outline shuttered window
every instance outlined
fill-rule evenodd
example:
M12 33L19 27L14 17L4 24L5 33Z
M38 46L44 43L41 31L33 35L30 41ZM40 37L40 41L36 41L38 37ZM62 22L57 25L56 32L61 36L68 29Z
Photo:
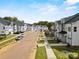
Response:
M77 27L74 27L74 32L77 32Z

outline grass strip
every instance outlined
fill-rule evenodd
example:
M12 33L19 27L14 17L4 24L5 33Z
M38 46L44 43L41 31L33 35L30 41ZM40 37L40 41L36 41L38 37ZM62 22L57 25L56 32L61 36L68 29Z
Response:
M10 38L0 42L0 49L6 46L12 42L14 42L16 37L15 36L11 38L10 36Z
M77 57L79 52L79 47L71 47L63 46L61 47L56 46L52 47L52 48L57 58L58 59L69 59L68 56L70 54L71 54L75 57Z
M40 47L38 47L37 50L35 59L47 59L46 51L44 46Z

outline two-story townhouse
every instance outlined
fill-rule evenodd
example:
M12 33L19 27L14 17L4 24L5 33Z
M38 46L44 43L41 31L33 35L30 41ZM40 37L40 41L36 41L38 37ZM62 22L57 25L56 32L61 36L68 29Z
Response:
M26 23L22 22L20 24L21 29L20 32L25 32L25 28L26 30L25 25L25 24Z
M31 26L31 24L27 24L27 31L31 31L32 24Z
M61 42L66 43L66 34L67 32L65 30L65 24L64 26L65 19L63 18L60 20L55 22L55 31L54 29L55 33L54 31L55 34L54 35L56 40L63 41Z
M48 27L46 26L42 26L43 31L49 30L48 29Z
M2 35L6 34L4 35L12 34L13 33L13 29L11 25L11 22L8 21L4 19L0 19L0 34Z
M24 31L27 31L27 23L24 23Z
M66 42L70 45L75 46L79 46L79 13L77 14L76 14L65 19L65 20L69 20L65 22L65 30L67 31L67 35Z
M36 28L36 30L40 31L44 31L48 30L48 27L46 26L41 25L37 25Z
M79 13L75 14L75 15L64 18L63 18L60 20L56 22L55 23L55 31L56 29L55 34L55 38L61 40L61 41L69 44L70 45L75 46L79 46ZM64 33L66 34L63 34Z
M25 31L25 27L23 22L17 21L15 23L14 21L13 29L14 33L20 33Z
M61 42L62 37L60 33L58 33L62 30L61 21L61 20L57 21L55 23L55 38L56 40L60 40Z
M29 29L33 31L43 31L48 30L48 27L47 26L37 25L29 25L28 28Z

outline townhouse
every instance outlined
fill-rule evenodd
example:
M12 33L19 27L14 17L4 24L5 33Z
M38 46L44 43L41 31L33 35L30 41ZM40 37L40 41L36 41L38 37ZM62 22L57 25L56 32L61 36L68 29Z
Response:
M40 25L34 25L34 30L39 31L43 31L48 30L48 27Z
M24 23L24 31L27 31L27 23Z
M22 22L19 21L13 22L3 19L0 19L0 35L6 34L5 35L16 33L19 33L27 31L26 30L26 24Z
M27 24L27 28L26 31L31 31L32 29L32 25L31 24Z
M48 30L48 27L47 26L37 25L36 28L37 31L44 31Z
M26 27L25 24L25 23L17 21L15 22L13 22L13 33L20 33L26 31L26 28L24 27Z
M61 31L58 33L58 28L56 28L57 29L56 33L57 32L56 35L60 35L60 33L61 33L61 36L58 37L61 41L64 42L72 46L79 46L79 13L62 19L62 20L60 20L61 21ZM63 31L65 34L61 33ZM62 38L61 37L62 36ZM56 26L57 27L57 26ZM59 27L59 26L58 27ZM58 34L57 33L58 33Z
M48 27L47 26L37 25L27 24L27 30L30 31L43 31L48 30Z
M79 46L79 14L75 14L77 15L70 16L70 17L66 19L69 20L65 22L65 29L67 32L66 42L70 45L75 46Z
M63 40L64 38L64 34L61 32L64 32L63 28L62 19L60 20L55 22L55 39L59 41L62 41L64 44L65 40Z
M10 22L6 20L2 19L0 19L0 35L5 35L12 34L13 33L13 29Z

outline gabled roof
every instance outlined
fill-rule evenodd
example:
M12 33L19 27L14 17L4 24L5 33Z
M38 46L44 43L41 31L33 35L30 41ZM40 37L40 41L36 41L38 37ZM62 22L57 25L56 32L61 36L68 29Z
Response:
M9 21L4 19L0 19L0 23L4 25L10 25L12 23Z
M14 25L20 26L24 26L25 23L23 22L17 21L12 23L16 24Z
M74 15L63 19L65 19L65 24L68 23L70 23L75 22L79 20L79 13L78 13Z
M61 20L57 20L59 21L56 21L56 23L61 24Z

